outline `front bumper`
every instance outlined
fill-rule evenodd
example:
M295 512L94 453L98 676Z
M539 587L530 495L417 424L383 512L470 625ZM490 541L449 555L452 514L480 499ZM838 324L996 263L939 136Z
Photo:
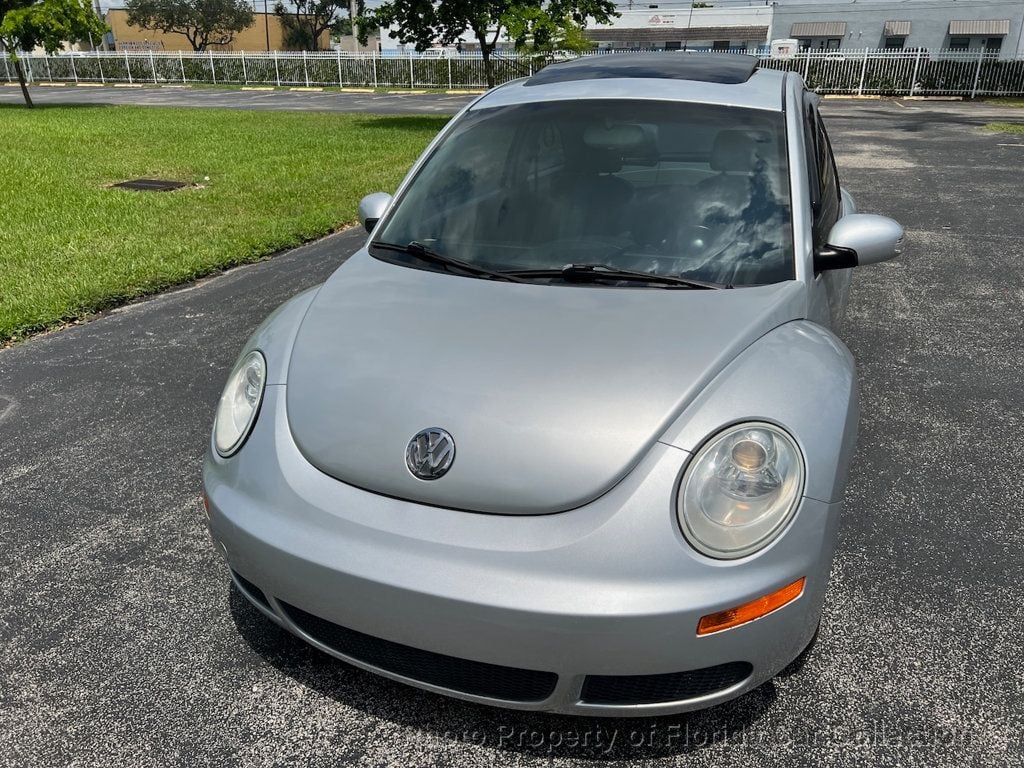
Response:
M675 519L673 490L688 454L657 443L639 465L609 493L582 508L548 516L501 516L441 509L382 496L341 483L307 464L294 444L285 415L285 386L269 386L255 427L241 453L228 461L209 455L204 470L211 534L222 548L244 594L277 623L316 646L355 665L430 690L492 705L590 715L648 715L673 713L710 706L750 691L782 670L810 641L818 622L833 551L839 507L805 498L787 532L764 551L739 561L716 561L696 553L683 539ZM656 701L588 696L596 680L629 675L643 687L652 676L724 667L732 674L694 687L698 694ZM446 685L433 673L416 674L417 664L435 663L438 657L465 663L453 681L492 667L543 673L554 683L513 699L493 695L488 685ZM699 617L758 598L803 576L808 580L801 598L751 623L703 637L695 635ZM395 665L364 649L369 641L398 653L403 662Z

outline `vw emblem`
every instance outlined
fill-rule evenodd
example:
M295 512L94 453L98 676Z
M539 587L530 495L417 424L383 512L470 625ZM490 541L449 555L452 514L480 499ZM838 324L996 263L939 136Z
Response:
M436 427L422 430L413 437L406 449L406 461L409 471L416 477L423 480L435 480L445 475L450 468L455 458L455 444L453 438L447 431Z

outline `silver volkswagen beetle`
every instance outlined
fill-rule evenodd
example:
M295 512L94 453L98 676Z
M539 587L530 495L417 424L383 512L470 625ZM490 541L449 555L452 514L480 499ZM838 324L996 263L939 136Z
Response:
M857 426L857 388L853 359L833 330L844 312L851 269L898 255L904 234L896 221L859 213L841 186L816 100L796 74L762 69L748 56L681 54L595 56L556 65L487 93L454 118L426 150L393 197L373 193L359 207L370 239L323 284L286 302L255 331L235 365L219 403L203 478L209 527L239 591L270 619L324 652L362 668L432 691L492 705L592 715L665 714L709 706L748 692L780 672L811 643L819 622Z

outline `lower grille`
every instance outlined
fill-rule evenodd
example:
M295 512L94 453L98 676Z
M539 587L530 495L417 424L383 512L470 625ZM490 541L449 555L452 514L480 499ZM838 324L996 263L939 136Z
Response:
M548 699L555 689L558 677L554 673L508 667L458 658L416 648L371 636L333 623L282 602L282 606L295 624L313 638L341 654L385 671L420 682L463 693L507 701L536 702Z
M681 701L700 697L730 688L748 677L754 668L748 662L731 662L725 664L684 672L649 675L625 676L587 676L582 689L581 702L589 704L620 705L650 704Z
M258 587L232 569L232 574L250 598L254 600L268 610L272 610L264 592Z

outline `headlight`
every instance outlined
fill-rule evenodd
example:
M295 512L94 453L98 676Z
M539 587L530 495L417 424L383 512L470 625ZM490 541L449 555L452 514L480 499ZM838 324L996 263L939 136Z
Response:
M237 452L250 432L260 406L266 382L266 361L260 352L252 351L243 358L232 371L218 404L214 428L214 441L217 452L223 457L228 457Z
M761 549L779 535L796 510L804 485L804 466L801 454L793 439L781 429L766 423L745 423L728 428L711 439L695 456L685 471L678 493L677 514L684 535L694 548L711 557L726 559L739 558Z

